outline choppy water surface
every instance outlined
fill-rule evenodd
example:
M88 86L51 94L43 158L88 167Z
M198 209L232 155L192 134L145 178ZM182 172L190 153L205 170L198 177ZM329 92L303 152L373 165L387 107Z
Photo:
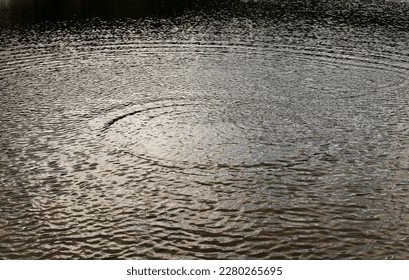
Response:
M384 27L362 26L307 20L273 21L265 19L207 17L203 16L181 16L171 20L120 20L113 22L94 20L67 26L62 23L49 23L29 29L2 29L0 52L0 146L0 258L214 258L272 258L291 259L322 258L409 258L408 174L409 166L409 33Z

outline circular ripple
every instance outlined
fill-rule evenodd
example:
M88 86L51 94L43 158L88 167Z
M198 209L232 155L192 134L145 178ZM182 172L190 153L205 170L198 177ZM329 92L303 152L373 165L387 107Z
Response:
M226 104L211 102L208 103L178 104L163 106L148 104L145 109L139 109L110 123L104 135L105 139L123 149L136 156L162 162L168 165L192 165L199 166L214 165L247 166L269 163L293 151L288 142L296 143L296 135L304 133L309 130L305 126L277 114L277 108L273 106L266 107L255 104Z
M189 77L192 87L198 91L189 94L185 92L163 93L164 96L190 96L184 99L163 99L138 105L127 105L121 109L111 111L93 120L90 125L101 131L109 146L159 165L184 168L191 166L207 168L211 166L228 167L252 167L304 159L318 152L327 153L331 144L348 142L374 128L371 122L371 115L377 115L376 109L372 104L373 100L407 84L405 63L397 59L393 64L383 56L374 54L365 56L345 50L337 51L321 48L310 48L278 45L274 47L259 47L240 45L218 45L214 46L190 44L164 44L158 46L154 43L154 47L142 45L138 47L138 56L143 56L144 50L161 55L170 56L170 64L175 63L181 56L194 58L194 63L186 63L186 73L193 72L196 76ZM198 73L197 65L204 65Z

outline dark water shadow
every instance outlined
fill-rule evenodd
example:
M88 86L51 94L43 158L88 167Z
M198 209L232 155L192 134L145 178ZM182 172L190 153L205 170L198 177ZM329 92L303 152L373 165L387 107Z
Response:
M409 26L409 1L387 0L372 0L368 1L358 0L232 0L187 0L183 1L173 0L140 0L136 1L128 0L121 0L115 1L105 0L0 0L0 27L7 28L19 25L30 25L45 22L88 20L94 18L109 20L125 18L139 19L148 17L155 18L166 18L180 16L189 13L211 14L224 17L228 16L256 18L267 18L273 21L278 20L310 19L327 21L334 20L350 24L392 26L407 30Z
M93 18L98 18L108 20L123 18L162 17L177 16L189 10L193 10L210 5L213 1L191 0L180 1L174 0L159 0L155 1L139 0L140 1L124 0L115 1L107 0L18 0L14 1L2 0L0 3L0 26L5 27L37 23L47 21L52 21L81 20Z

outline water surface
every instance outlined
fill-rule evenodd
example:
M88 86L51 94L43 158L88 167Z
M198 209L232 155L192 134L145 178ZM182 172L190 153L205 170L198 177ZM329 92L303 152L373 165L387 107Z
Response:
M37 1L37 10L30 7L30 1L0 1L0 12L9 15L2 23L0 39L0 206L0 258L5 259L301 259L406 259L409 255L408 193L409 177L409 33L399 16L375 23L365 17L351 19L331 14L335 10L297 9L272 9L272 3L242 3L238 9L223 1L225 7L191 4L162 12L148 6L143 13L114 13L110 15L80 6L63 15L56 12L53 18L38 15L49 5ZM397 2L386 1L372 12L391 10ZM34 15L31 19L17 16L27 12ZM12 4L25 2L20 6L21 13ZM92 1L78 1L92 7ZM402 9L395 13L404 15L408 10ZM108 2L100 7L111 10Z

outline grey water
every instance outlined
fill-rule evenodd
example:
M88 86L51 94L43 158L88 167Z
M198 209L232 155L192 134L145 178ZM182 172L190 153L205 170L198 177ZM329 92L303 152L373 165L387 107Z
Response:
M409 2L392 0L208 1L92 1L0 0L0 259L409 259Z

